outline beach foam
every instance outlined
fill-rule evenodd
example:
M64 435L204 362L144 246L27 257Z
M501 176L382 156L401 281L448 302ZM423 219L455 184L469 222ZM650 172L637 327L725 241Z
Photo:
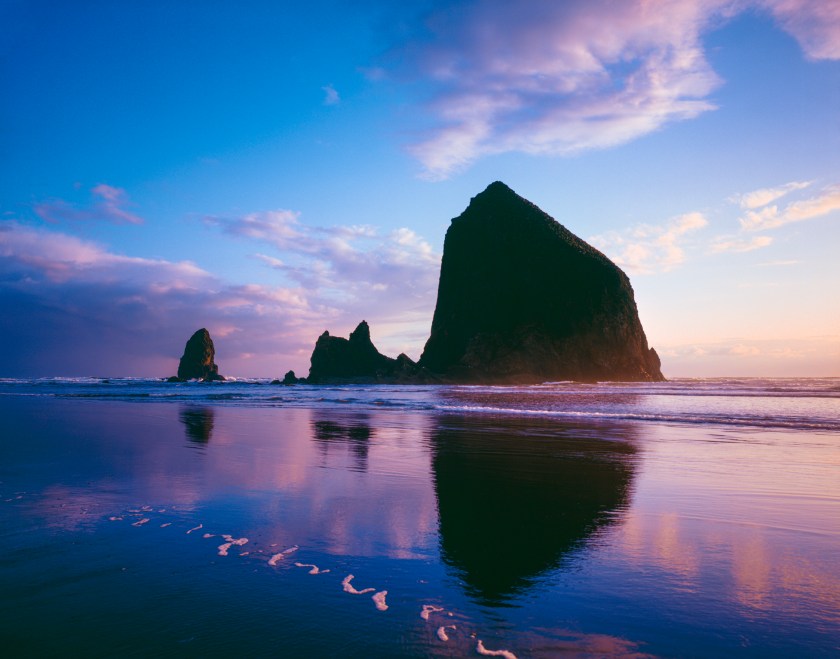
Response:
M226 542L218 547L218 556L227 556L230 548L233 544L232 542Z
M186 534L190 534L194 531L201 530L199 529L203 528L203 524L200 523L199 525L195 527L190 529L191 530L186 531Z
M357 590L350 582L354 579L354 575L350 574L342 581L342 585L345 592L356 595L364 594L375 591L375 588L366 588L362 590Z
M435 605L424 604L421 611L420 616L423 619L428 621L431 613L441 612L445 611L443 607L433 606Z
M384 590L374 594L372 597L378 611L385 611L389 608L385 601L388 591Z
M136 526L138 527L145 524L149 522L151 520L148 518L143 518L138 521L133 523L132 526Z
M298 550L300 548L296 545L281 552L275 554L269 559L268 564L272 566L276 566L279 561L284 559L288 555Z
M478 639L476 650L478 654L489 656L499 656L505 659L517 659L515 654L507 650L489 650L484 647L482 640Z
M437 636L441 641L446 642L450 639L446 631L448 629L456 630L456 625L450 625L448 626L442 626L437 629Z
M327 573L331 571L328 569L322 570L317 566L313 564L305 564L297 562L296 561L295 566L300 567L306 567L311 568L308 573L314 575Z
M170 526L171 524L171 522L167 522L160 525L160 528L164 528Z

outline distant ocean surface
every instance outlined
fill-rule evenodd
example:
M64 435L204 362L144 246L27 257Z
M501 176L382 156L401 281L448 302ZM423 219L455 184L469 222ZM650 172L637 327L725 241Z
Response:
M518 657L840 657L840 379L680 379L662 383L547 384L523 387L449 386L281 386L262 380L173 384L147 378L0 379L0 641L7 655L24 657Z
M347 406L362 409L386 408L446 413L545 416L560 419L603 419L702 424L713 424L834 431L840 430L840 378L744 378L676 379L661 383L612 383L584 384L564 382L530 386L468 386L354 385L332 386L297 385L293 386L271 385L267 379L246 379L209 383L167 383L157 379L117 378L68 378L0 379L0 395L182 403L256 407L302 407L318 409Z

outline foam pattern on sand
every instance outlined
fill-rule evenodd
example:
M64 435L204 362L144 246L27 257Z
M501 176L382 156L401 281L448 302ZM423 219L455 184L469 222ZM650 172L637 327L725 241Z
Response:
M298 567L311 568L308 573L312 575L322 574L331 572L327 569L322 570L317 566L313 564L307 564L296 562L294 565Z
M385 611L389 608L387 604L385 599L388 593L387 589L374 594L372 597L378 611Z
M281 552L275 554L269 559L268 564L272 566L276 566L279 561L284 559L288 555L298 550L300 548L296 545L295 545Z
M420 613L420 617L424 620L428 621L431 613L443 612L445 608L427 604L424 604Z
M507 650L489 650L483 645L483 641L479 639L477 642L476 651L478 654L486 656L497 656L502 657L505 659L517 659L515 654Z
M376 588L366 588L361 590L357 590L350 582L355 578L353 574L349 574L342 582L343 590L351 594L358 595L374 592Z

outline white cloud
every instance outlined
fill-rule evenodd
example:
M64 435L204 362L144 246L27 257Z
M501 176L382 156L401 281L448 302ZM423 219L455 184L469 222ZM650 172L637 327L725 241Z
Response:
M342 331L341 326L351 328L364 317L376 331L377 326L399 325L401 334L416 332L411 324L422 324L426 333L434 307L441 257L427 241L410 229L402 228L383 234L377 228L366 225L310 226L300 221L298 212L286 210L247 214L237 218L205 218L208 225L219 227L227 233L259 241L275 248L278 255L256 253L254 257L306 291L311 303L332 309L337 323L330 331ZM382 344L385 349L392 345L390 336L386 336ZM393 342L403 340L395 336Z
M840 210L840 185L834 185L823 189L817 196L789 203L781 209L776 205L768 205L756 210L749 210L739 221L743 230L748 231L756 231L777 228L786 224L812 219L833 213Z
M791 182L775 188L766 188L757 190L738 196L734 199L742 208L749 209L755 209L766 205L784 196L793 191L803 189L810 186L813 182Z
M711 250L713 253L730 252L747 252L769 246L773 242L773 238L768 236L756 236L748 239L726 236L722 237L718 237L711 245Z
M684 246L688 235L706 226L708 222L701 213L695 212L679 216L662 225L640 225L621 232L612 232L592 237L589 241L604 252L620 266L633 274L649 274L669 271L685 260Z
M438 3L436 9L424 17L424 34L392 52L406 75L431 87L429 107L434 125L408 149L424 166L424 177L443 180L483 157L513 151L537 155L559 156L623 144L675 122L694 118L717 107L709 96L722 82L707 60L703 42L706 33L738 13L755 8L766 10L780 25L794 35L811 58L840 58L840 31L836 3L817 0L685 0L652 3L647 0L533 0L526 4L497 0Z

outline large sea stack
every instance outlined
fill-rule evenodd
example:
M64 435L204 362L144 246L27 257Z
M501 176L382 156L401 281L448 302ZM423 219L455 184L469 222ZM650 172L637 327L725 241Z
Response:
M472 199L467 209L450 224L445 239L438 294L431 334L418 364L453 381L493 383L531 383L566 380L663 381L658 355L646 342L628 276L604 255L566 229L551 217L498 181Z
M181 380L198 379L206 381L225 380L223 376L218 373L218 366L214 363L215 351L213 342L207 329L201 328L194 333L187 342L178 367L177 379Z
M348 339L332 336L326 331L318 338L311 357L311 364L307 382L311 384L334 382L368 382L391 383L423 381L429 377L409 358L404 354L400 354L395 360L380 353L371 341L369 325L363 320L350 335Z

